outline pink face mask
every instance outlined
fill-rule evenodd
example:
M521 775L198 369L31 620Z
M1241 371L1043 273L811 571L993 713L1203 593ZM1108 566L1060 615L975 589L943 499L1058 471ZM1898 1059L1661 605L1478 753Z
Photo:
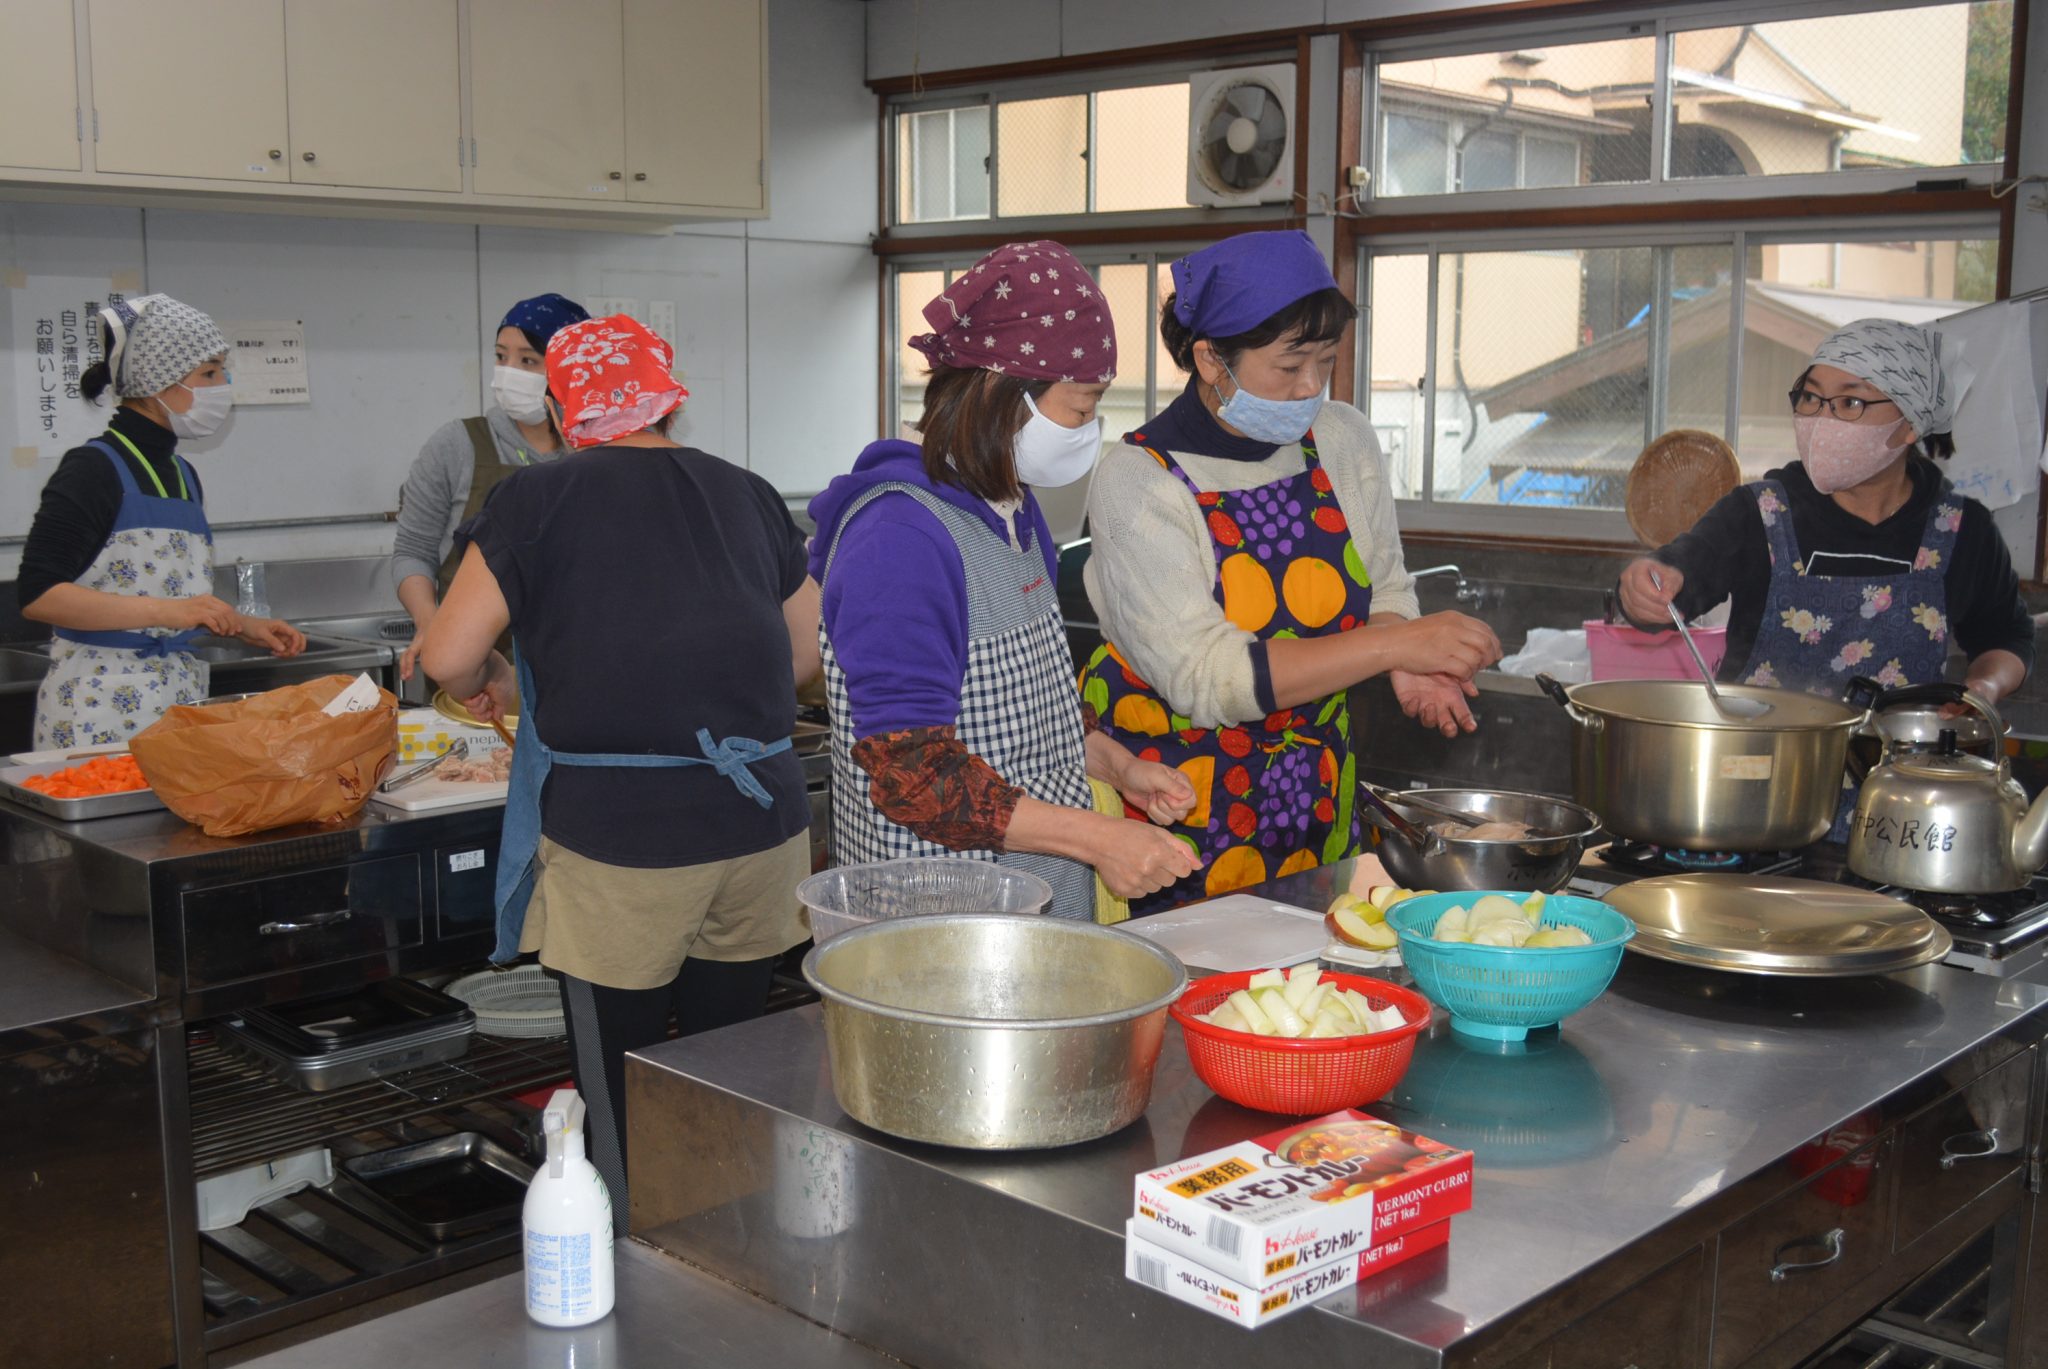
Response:
M1823 414L1794 417L1795 440L1799 455L1816 490L1827 494L1857 486L1883 471L1904 452L1911 443L1892 441L1905 426L1903 419L1889 425L1844 422Z

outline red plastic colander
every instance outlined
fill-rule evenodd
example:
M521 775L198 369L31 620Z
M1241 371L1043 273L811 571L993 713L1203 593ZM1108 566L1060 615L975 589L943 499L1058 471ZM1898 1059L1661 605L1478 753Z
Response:
M1411 1062L1416 1036L1430 1024L1432 1008L1423 995L1378 978L1324 971L1322 980L1361 993L1374 1008L1397 1007L1406 1019L1404 1026L1387 1031L1344 1037L1299 1040L1265 1036L1219 1027L1198 1018L1247 985L1257 970L1207 976L1192 983L1169 1011L1182 1028L1188 1056L1197 1076L1218 1095L1243 1106L1286 1115L1311 1116L1359 1106L1379 1099L1399 1081Z

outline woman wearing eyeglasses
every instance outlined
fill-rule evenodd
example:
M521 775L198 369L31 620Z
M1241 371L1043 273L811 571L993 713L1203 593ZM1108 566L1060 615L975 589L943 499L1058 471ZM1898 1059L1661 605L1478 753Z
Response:
M1935 463L1954 453L1950 430L1955 400L1938 331L1889 320L1865 318L1843 327L1822 342L1789 392L1799 461L1729 493L1678 539L1628 566L1618 582L1621 606L1631 621L1648 631L1669 627L1669 605L1692 617L1733 595L1721 681L1838 695L1858 675L1892 686L1940 681L1952 639L1966 658L1965 685L1990 704L2022 684L2033 661L2033 629L2006 546L1984 505L1957 493Z

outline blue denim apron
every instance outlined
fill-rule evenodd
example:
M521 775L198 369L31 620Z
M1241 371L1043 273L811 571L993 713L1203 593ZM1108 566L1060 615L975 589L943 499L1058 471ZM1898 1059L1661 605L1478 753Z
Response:
M769 744L736 736L715 742L708 729L699 728L695 736L704 755L693 757L635 754L556 753L544 744L537 729L537 693L528 661L522 655L516 666L522 711L509 781L495 884L497 945L490 959L501 964L516 958L537 871L537 857L542 826L540 799L545 780L554 765L606 768L673 768L708 764L731 780L741 793L765 809L773 806L773 797L747 767L791 747L787 736Z
M1869 676L1888 689L1941 680L1948 650L1945 577L1952 559L1962 516L1962 501L1945 479L1928 513L1913 565L1882 576L1833 576L1812 572L1797 543L1785 490L1776 480L1753 484L1773 560L1769 591L1750 657L1735 678L1744 684L1800 690L1839 698L1851 678ZM1856 791L1845 778L1845 791L1827 840L1845 841Z

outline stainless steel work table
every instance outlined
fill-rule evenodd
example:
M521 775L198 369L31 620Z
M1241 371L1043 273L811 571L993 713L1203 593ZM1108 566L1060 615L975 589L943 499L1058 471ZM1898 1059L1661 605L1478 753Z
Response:
M523 1276L515 1273L243 1363L242 1369L363 1369L367 1366L420 1364L438 1369L496 1369L517 1365L589 1369L888 1369L896 1362L643 1246L621 1241L615 1251L617 1306L612 1315L590 1326L571 1330L540 1327L524 1315Z
M1713 974L1629 957L1612 989L1529 1055L1509 1059L1438 1028L1420 1044L1410 1075L1375 1112L1477 1153L1472 1211L1454 1220L1450 1245L1247 1335L1123 1278L1122 1253L1134 1173L1280 1125L1218 1099L1191 1074L1177 1031L1169 1030L1148 1114L1118 1135L1062 1151L983 1155L904 1143L864 1129L844 1115L833 1097L819 1008L813 1007L639 1052L629 1064L634 1235L913 1365L1025 1365L1070 1362L1241 1366L1317 1362L1395 1366L1502 1365L1803 1181L1784 1177L1787 1158L1860 1113L1873 1127L1891 1124L2003 1062L2023 1070L2047 1020L2048 990L1934 966L1882 979L1792 982Z

